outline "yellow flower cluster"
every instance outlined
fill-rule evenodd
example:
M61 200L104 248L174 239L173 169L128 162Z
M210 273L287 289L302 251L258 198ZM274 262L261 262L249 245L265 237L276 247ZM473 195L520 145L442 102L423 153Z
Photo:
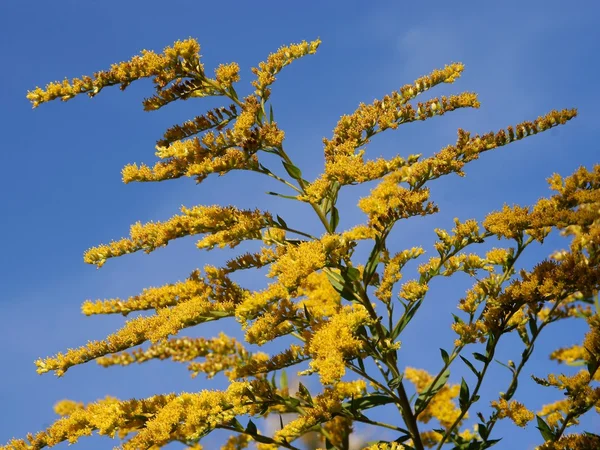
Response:
M339 309L341 304L341 296L333 287L329 281L327 275L321 271L319 272L313 272L301 281L297 293L298 296L304 296L303 300L299 301L299 306L303 308L307 308L311 316L320 318L333 316Z
M407 262L412 259L416 259L424 253L424 250L420 247L413 247L412 249L399 252L387 261L385 263L383 275L379 286L375 293L376 296L382 301L386 303L390 302L394 285L401 280L402 276L401 271Z
M270 305L276 302L280 302L284 299L288 301L292 298L291 297L286 287L279 283L271 283L267 288L261 291L246 292L241 303L236 308L235 313L236 319L244 325L247 325L248 321L254 319Z
M184 157L174 157L167 161L159 161L152 168L144 164L132 164L125 166L122 170L123 183L163 181L178 178L183 176L192 177L199 183L206 179L208 175L215 173L222 175L233 170L256 170L258 166L258 157L246 151L228 146L215 153L209 152L200 145L197 139L189 141L177 141L170 147L168 152L160 149L161 154L180 152L190 152ZM193 148L200 148L198 152L191 150Z
M563 399L552 403L544 405L541 410L537 413L539 416L544 417L546 422L550 427L554 427L560 424L563 419L568 413L571 406L571 402L567 399ZM574 425L578 423L578 421L572 419L568 425Z
M246 253L227 261L225 267L221 268L226 273L231 273L240 270L244 270L252 268L260 268L270 264L278 259L281 255L278 251L278 249L274 250L271 248L262 247L260 252L252 253ZM264 234L263 235L263 242L265 241ZM266 230L271 230L270 228Z
M134 182L161 181L186 176L195 178L198 183L214 172L223 175L232 170L257 170L259 166L256 151L265 148L280 147L285 136L275 122L261 124L255 127L260 106L256 97L248 96L242 106L242 112L238 114L235 108L226 109L222 108L211 111L205 116L199 116L193 121L172 128L165 133L165 139L159 141L156 155L166 161L159 161L151 168L144 164L139 166L132 164L125 166L121 172L125 183ZM223 129L232 119L236 119L232 128L217 132L207 131L203 136L185 140L173 140L177 138L181 139L211 128Z
M499 420L508 417L519 427L524 427L535 417L534 413L529 410L522 404L514 400L510 402L502 398L498 401L492 401L491 403L492 407L496 409Z
M392 443L377 443L367 447L364 447L363 450L404 450L407 448L403 445L395 442L390 442Z
M583 433L581 434L575 434L565 435L555 442L548 442L536 448L536 450L594 450L600 448L600 436L590 433Z
M155 343L188 327L234 314L234 303L225 301L219 302L211 301L207 292L200 295L179 303L172 307L158 309L155 315L147 317L139 317L126 322L125 326L113 334L109 335L104 341L90 341L87 345L74 349L69 349L65 354L59 353L54 357L44 359L40 359L35 362L39 374L54 370L57 376L62 376L68 368L109 354L126 350L149 340Z
M156 413L134 437L123 445L124 450L161 447L178 438L189 440L197 439L207 432L221 425L227 424L238 415L251 413L253 409L248 403L248 395L249 383L233 382L225 392L215 391L203 391L199 393L183 393L173 398Z
M498 133L491 132L481 136L477 135L471 137L469 132L459 129L457 143L444 148L439 152L398 171L395 175L398 182L406 182L411 186L421 186L426 182L451 173L456 173L460 176L464 176L463 168L465 164L478 158L480 154L523 138L565 123L577 115L577 110L552 111L545 116L538 118L536 122L524 122L517 125L516 130L511 126L507 127L507 131L501 129Z
M238 435L229 437L226 443L222 447L221 445L221 450L242 450L248 447L251 440L250 435L240 434Z
M335 384L345 373L345 359L357 357L363 344L355 335L356 330L361 326L369 324L371 320L367 310L361 306L352 306L346 305L330 318L319 326L315 327L315 331L308 338L307 352L312 356L310 367L319 373L322 385Z
M458 397L460 389L460 385L445 384L430 401L426 408L421 412L417 418L420 422L427 423L433 418L438 420L443 428L449 428L459 416L461 412L459 408L454 404L454 400ZM434 378L424 370L407 367L404 372L404 378L412 382L415 386L417 392L422 392L430 385Z
M131 352L124 352L98 358L97 363L105 367L116 365L121 365L125 366L134 363L142 363L154 359L169 359L179 362L189 362L202 357L206 358L204 362L193 362L188 366L194 377L201 373L205 373L208 378L212 378L219 372L231 369L249 358L248 353L241 343L220 332L219 336L211 339L182 337L158 342L145 349L137 349Z
M130 297L126 300L117 299L99 300L93 302L89 300L85 301L82 305L82 311L85 315L104 314L121 314L125 316L134 311L141 311L168 307L189 299L195 296L200 296L211 289L211 286L204 281L199 275L199 271L196 270L184 281L158 287L144 288L141 294Z
M266 100L269 95L267 88L276 80L275 75L281 71L283 67L288 65L295 60L307 55L315 53L321 42L319 39L309 43L304 41L298 44L292 44L282 47L275 52L269 55L266 62L260 62L257 68L252 68L252 72L256 75L256 80L252 81L252 85L256 88L256 94L260 96Z
M325 172L307 188L304 200L317 202L324 198L331 182L336 181L342 185L360 183L376 179L415 161L418 156L410 156L407 161L397 156L389 161L382 159L364 162L363 157L364 151L355 154L356 149L368 143L371 137L389 128L396 129L400 124L421 120L463 107L479 107L475 94L468 93L433 99L423 103L419 103L416 111L407 102L426 90L440 83L453 83L465 67L461 64L451 64L417 80L411 85L406 85L380 100L376 100L370 105L361 104L353 114L342 116L334 130L334 134L332 140L324 139Z
M83 407L78 405L65 410L66 405L65 401L58 403L57 408L60 412L65 414L44 431L28 436L28 442L21 440L11 440L7 446L0 447L4 450L36 450L55 445L67 441L71 444L76 443L81 437L91 435L95 430L101 435L124 438L129 434L143 428L148 421L159 411L176 398L174 394L158 395L146 399L121 401L115 398L109 397Z
M220 64L215 70L215 74L216 80L220 85L223 90L227 89L231 87L233 83L238 82L240 79L239 73L240 69L239 65L234 62L229 64Z
M575 345L570 347L557 349L550 354L550 359L562 363L570 364L579 362L587 360L589 354L582 345Z
M238 116L238 111L235 104L232 104L228 107L218 107L208 111L203 115L197 116L193 119L187 121L180 125L174 125L166 130L162 139L157 142L157 147L167 147L171 144L193 136L201 132L214 128L220 129L228 124L232 120Z
M96 72L93 77L86 76L68 81L49 83L45 89L37 88L27 93L27 97L32 103L34 108L41 104L59 98L66 101L82 93L86 93L91 97L99 93L105 87L120 84L123 91L130 83L141 78L154 77L154 82L158 88L164 88L170 81L187 74L189 70L195 71L199 76L203 76L203 67L199 60L199 54L200 46L194 38L182 41L178 41L171 47L166 47L161 55L151 51L143 50L141 56L134 56L130 61L113 64L110 70Z
M264 313L259 316L250 326L245 326L246 331L245 338L248 343L262 345L281 336L286 335L294 331L294 324L303 319L303 314L299 316L299 306L288 299L281 299L279 302L270 304L264 309Z
M571 376L563 374L559 375L550 374L545 380L541 380L542 384L549 386L553 386L564 391L569 405L558 405L557 409L571 411L585 412L594 407L600 407L600 387L596 387L591 384L595 381L600 381L600 376L598 376L598 370L596 370L594 378L591 378L590 373L586 370L582 370L576 374Z
M300 436L316 425L329 421L333 418L333 414L340 411L344 393L340 394L335 387L333 388L327 388L315 397L311 408L304 408L303 414L296 419L288 423L280 430L276 432L274 438L278 441L288 440L288 442Z
M229 379L237 379L275 371L294 365L306 360L308 356L305 356L303 347L293 344L287 350L271 357L263 353L255 353L247 360L243 364L233 368L228 374Z
M484 322L480 320L471 323L457 322L453 323L451 327L458 334L459 338L455 342L455 346L465 345L477 342L484 343L486 339L487 328Z
M361 199L358 204L359 208L368 216L368 222L370 226L379 231L391 225L398 220L420 215L423 216L436 213L439 209L433 203L429 201L429 188L411 190L401 187L395 181L393 177L386 177L378 186L371 190L370 195Z
M521 279L514 280L498 297L488 299L483 317L487 330L498 330L521 306L526 305L535 315L541 310L540 306L549 301L556 302L581 297L583 291L590 296L600 290L600 267L596 265L588 265L581 261L581 254L567 253L559 262L546 260L534 267L533 271L529 272L521 270ZM552 318L568 316L578 310L567 302L566 309L557 313Z
M325 267L328 257L331 259L336 252L343 253L347 246L338 235L332 235L326 234L320 240L304 241L295 246L292 242L287 244L287 252L279 258L276 262L272 264L268 277L277 277L278 281L288 289L295 289L299 286L300 282L312 273Z
M331 420L322 425L327 434L329 442L334 446L338 448L343 448L345 442L347 442L348 437L353 431L352 420L343 416L336 416Z
M139 222L131 226L129 237L90 249L84 254L84 261L89 264L94 264L101 268L108 258L116 257L142 250L149 253L160 247L167 245L171 240L186 236L207 233L211 233L198 242L198 247L210 249L217 245L221 247L229 246L234 247L246 239L257 239L261 237L260 230L272 224L272 215L256 210L240 210L231 206L225 207L215 206L197 206L190 209L185 207L181 208L183 215L177 215L165 222L150 222L143 225Z
M424 447L431 448L435 447L441 440L443 436L440 432L433 430L428 431L420 432L421 441ZM468 442L478 438L478 434L468 429L466 429L458 433L461 438Z
M410 302L415 302L421 299L425 296L429 289L428 283L422 283L416 280L410 280L403 284L399 293L399 297Z

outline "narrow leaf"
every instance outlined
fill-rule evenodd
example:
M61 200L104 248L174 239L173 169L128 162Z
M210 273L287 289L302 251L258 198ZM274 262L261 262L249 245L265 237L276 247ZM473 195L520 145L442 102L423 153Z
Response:
M489 362L488 361L485 355L482 354L477 352L474 352L473 355L474 358L479 361L485 363Z
M252 435L256 435L257 433L257 428L253 421L250 418L247 426L245 430L245 432Z
M459 403L461 410L461 411L465 411L468 406L470 397L470 391L468 385L464 379L462 377L459 396Z
M489 436L489 432L488 429L485 424L481 423L479 423L477 427L477 431L481 437L486 442Z
M360 275L360 271L357 269L353 267L348 267L345 274L346 274L348 279L352 281L355 281L359 279Z
M398 376L393 378L388 384L389 388L393 390L397 389L400 385L403 379L403 374L401 374Z
M461 355L459 355L462 360L469 368L475 375L477 378L478 380L480 376L480 374L470 361Z
M287 224L284 219L277 215L276 217L278 221L278 222L282 227L287 228Z
M542 437L545 441L554 441L555 436L554 433L547 423L539 416L536 415L537 423L537 427L535 427L539 430Z
M438 379L427 387L422 393L420 393L415 403L415 415L417 415L424 410L427 405L432 398L439 392L446 383L450 375L450 372L447 368Z
M394 399L388 396L381 394L373 394L357 398L353 398L350 402L343 403L342 407L347 410L353 411L357 411L364 410L383 405L387 404L394 403Z
M299 382L298 391L304 399L306 399L311 405L312 403L312 397L308 389L301 383L300 384Z
M412 319L416 313L420 306L423 300L422 299L410 305L408 310L406 311L397 324L392 333L391 337L394 341L405 328Z
M292 164L282 161L282 163L287 172L292 178L296 179L300 179L302 176L301 170L299 168Z
M266 194L274 196L276 196L287 199L298 200L297 196L294 196L286 195L271 191L267 191Z
M332 232L335 231L339 223L339 214L338 210L334 205L332 208L330 220L330 227Z
M447 351L442 348L440 348L441 355L444 363L446 365L450 364L449 363L449 355Z

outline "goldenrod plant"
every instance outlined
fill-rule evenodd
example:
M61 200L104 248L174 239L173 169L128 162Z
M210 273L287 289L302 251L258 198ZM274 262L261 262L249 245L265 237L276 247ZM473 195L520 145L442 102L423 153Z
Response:
M399 248L389 236L397 222L438 212L427 184L445 175L464 175L465 166L487 152L567 123L576 116L576 109L554 110L536 119L481 135L459 129L457 141L429 157L414 154L367 160L365 149L376 135L416 121L425 121L461 108L479 108L477 95L469 92L412 102L441 83L454 83L465 67L454 62L340 118L330 138L324 138L324 171L312 181L306 179L285 146L284 132L276 123L270 90L279 72L295 60L316 53L320 40L284 46L254 67L251 94L241 99L235 87L241 78L238 63L220 64L212 76L204 69L197 40L187 38L158 53L148 51L90 76L52 83L27 93L34 107L58 99L66 101L84 93L92 97L108 86L119 85L122 90L134 81L151 77L156 90L143 103L145 110L155 110L175 101L219 96L226 104L165 131L156 148L157 164L127 165L122 173L124 183L191 177L200 183L210 175L242 170L256 172L280 182L285 193L268 193L310 206L323 231L316 236L270 211L215 205L181 207L181 213L166 221L132 225L129 236L88 250L84 262L100 267L112 258L139 251L150 253L177 238L198 234L199 249L233 248L250 239L260 243L259 251L240 254L221 267L195 269L185 281L149 288L134 297L83 303L84 315L141 313L106 338L36 361L37 371L62 376L72 367L92 361L106 367L166 359L187 363L193 376L227 377L227 389L159 394L149 398L122 400L110 397L88 404L61 400L55 408L59 418L45 430L9 442L3 449L42 449L96 433L120 439L122 449L156 449L177 441L192 449L200 449L211 431L226 430L231 434L221 449L325 448L330 449L488 449L500 441L496 423L508 417L518 427L531 426L539 429L539 449L600 449L600 435L571 429L583 415L600 412L600 308L596 299L600 285L600 165L577 169L571 176L552 175L548 180L552 194L529 206L513 205L490 213L481 221L456 219L453 230L435 229L438 239L427 253L423 247ZM472 286L459 301L451 326L457 339L439 354L439 370L433 373L413 367L402 356L402 335L428 298L431 280L459 273L472 277ZM518 399L518 380L531 375L525 368L539 339L550 325L563 320L584 320L590 328L580 345L555 350L550 357L558 362L582 367L577 374L534 374L535 382L564 394L564 398L534 413ZM506 362L511 380L495 398L483 399L481 387L492 366L502 362L495 357L497 346L513 333L523 342L517 360ZM339 230L338 193L346 186L376 181L369 194L357 203L366 220L350 229ZM542 243L553 229L571 240L566 250L554 252L529 270L518 269L517 262L532 243ZM190 327L234 317L245 334L245 343L223 333L213 337L184 337ZM250 290L235 279L236 271L266 269L268 281L263 290ZM383 428L394 436L390 441L362 441L353 438L359 427ZM459 364L474 374L456 384L450 383L450 371ZM255 349L274 340L281 343L281 353L269 355ZM419 264L414 279L403 280L403 272L409 264ZM268 434L263 426L267 417L276 418L277 430ZM501 246L477 253L477 245L490 240ZM360 243L369 249L361 262L354 250ZM301 380L293 389L286 371ZM381 407L396 414L376 415ZM483 403L491 414L476 412Z

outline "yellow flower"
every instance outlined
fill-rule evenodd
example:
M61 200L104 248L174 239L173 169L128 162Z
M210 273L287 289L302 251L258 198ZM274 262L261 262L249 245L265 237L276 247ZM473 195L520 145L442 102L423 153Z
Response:
M316 328L314 332L310 337L308 344L308 352L313 358L309 366L318 372L323 384L334 384L344 375L345 371L344 363L345 359L356 357L362 348L362 342L354 334L360 326L368 324L371 320L365 308L361 306L344 306L339 312Z
M257 68L252 68L252 72L256 75L256 80L251 83L256 89L256 94L261 96L266 99L268 95L267 87L276 80L275 75L294 60L310 54L314 54L322 41L318 39L309 43L303 41L298 44L292 44L282 47L275 52L269 55L266 62L260 62Z
M500 419L508 417L519 427L524 427L535 417L534 413L530 411L522 404L514 400L509 403L506 399L501 399L498 401L492 401L491 404L497 411L498 417Z

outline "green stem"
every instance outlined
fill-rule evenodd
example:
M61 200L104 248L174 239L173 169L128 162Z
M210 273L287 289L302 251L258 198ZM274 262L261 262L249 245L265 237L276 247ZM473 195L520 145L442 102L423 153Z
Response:
M417 423L411 407L410 402L402 381L401 381L397 389L400 412L413 440L416 450L425 450L421 439ZM374 322L374 326L377 331L378 339L385 341L386 333L370 301L366 292L362 287L359 282L355 282L355 286L359 291L360 296L362 300L361 302L368 312ZM388 368L395 379L399 379L400 373L395 360L392 356L392 352L382 353L382 361Z

